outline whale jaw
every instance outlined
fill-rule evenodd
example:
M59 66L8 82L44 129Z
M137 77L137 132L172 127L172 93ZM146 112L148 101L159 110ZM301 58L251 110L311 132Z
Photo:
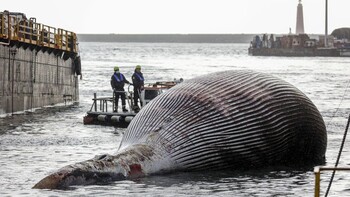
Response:
M114 181L127 179L131 179L145 176L149 170L146 166L152 166L154 160L153 159L154 154L153 149L146 145L142 145L138 144L130 147L127 149L119 151L116 155L107 155L109 154L99 155L92 159L63 167L56 172L44 178L35 185L34 185L33 189L66 189L70 186L77 185L105 184Z
M119 180L124 180L126 176L126 172L124 168L120 165L120 161L116 157L109 155L100 155L92 159L63 167L56 172L47 176L40 181L35 185L34 185L33 189L66 189L72 185L80 185L101 184L105 184L112 181Z
M122 180L126 178L122 173L108 172L88 171L80 169L76 169L68 170L64 168L61 170L46 177L34 185L33 189L66 189L70 187L68 186L75 185L82 185L101 184L105 184L113 181Z

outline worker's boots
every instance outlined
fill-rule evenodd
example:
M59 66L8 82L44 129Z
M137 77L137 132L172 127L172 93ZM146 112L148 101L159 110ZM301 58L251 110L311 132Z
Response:
M128 112L128 111L125 106L122 106L122 111L124 112Z
M135 105L133 108L134 112L137 113L141 110L140 109L138 105Z

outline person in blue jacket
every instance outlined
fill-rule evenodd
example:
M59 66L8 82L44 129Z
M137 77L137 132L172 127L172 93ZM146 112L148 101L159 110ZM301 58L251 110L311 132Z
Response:
M126 100L125 102L126 97L124 87L125 83L130 84L130 83L125 77L121 72L120 74L119 68L120 67L116 66L114 68L114 73L111 77L111 85L115 94L115 107L114 112L117 112L118 110L118 103L119 97L121 98L122 106L122 111L124 112L128 112L128 110L126 108Z
M142 102L140 98L140 94L144 87L144 79L143 75L141 71L141 66L139 65L137 65L135 69L134 74L132 76L132 81L134 88L134 104L135 108L134 108L136 111L140 109L138 106L138 100L140 100L140 103L142 107Z

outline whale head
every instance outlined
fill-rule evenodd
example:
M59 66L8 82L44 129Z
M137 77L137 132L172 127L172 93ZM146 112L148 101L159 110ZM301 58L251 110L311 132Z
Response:
M36 189L65 189L72 185L83 185L98 184L102 184L117 180L121 180L125 179L126 175L126 171L124 169L118 162L114 156L106 155L101 155L89 160L72 165L66 166L60 169L56 172L47 176L37 183L33 188Z
M70 186L75 185L80 185L103 184L109 183L113 181L123 180L127 178L136 178L146 176L144 175L151 170L144 167L150 165L146 163L152 163L154 154L153 150L148 145L135 145L127 149L121 150L115 155L111 155L107 154L95 156L93 159L66 166L51 174L44 178L36 184L34 185L33 189L66 189Z

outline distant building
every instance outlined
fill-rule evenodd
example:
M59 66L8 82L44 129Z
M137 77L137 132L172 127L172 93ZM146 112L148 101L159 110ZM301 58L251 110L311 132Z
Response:
M315 39L308 39L310 40L306 40L304 44L304 47L307 48L316 48L317 44L317 40Z
M293 36L289 36L292 40L292 46L293 48L297 48L304 47L306 41L310 39L308 35L304 34L301 34Z
M327 47L331 47L330 48L334 47L334 40L335 40L334 36L327 36ZM325 39L325 37L326 36L323 35L319 36L319 46L321 47L325 47L325 41L324 43Z
M296 34L303 34L305 33L304 30L303 12L303 7L301 3L301 0L299 0L299 3L297 7L297 14L296 29Z
M314 38L310 38L307 34L304 33L303 8L300 0L297 9L296 33L293 35L290 28L289 34L275 37L271 34L270 38L268 38L267 34L263 34L262 37L256 35L251 43L248 53L254 56L289 56L287 57L296 56L303 57L307 56L342 57L350 57L350 28L343 28L337 29L332 32L332 36L324 35L319 36L318 41L315 35Z

